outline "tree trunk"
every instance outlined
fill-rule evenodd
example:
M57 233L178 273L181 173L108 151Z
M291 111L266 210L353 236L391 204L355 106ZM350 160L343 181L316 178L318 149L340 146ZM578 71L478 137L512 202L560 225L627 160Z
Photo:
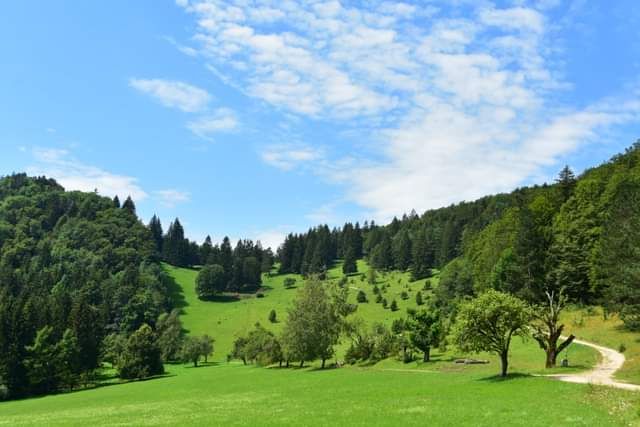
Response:
M290 362L291 361L287 360L286 361L285 367L288 368L289 368Z
M281 360L279 360L279 366L281 369L283 361Z
M423 361L424 362L429 362L430 360L430 347L427 347L424 352Z
M549 348L546 353L546 360L545 367L548 368L552 368L556 366L557 353L555 348Z
M243 364L244 365L246 365L247 364L246 359L245 357L242 358Z
M300 364L300 368L302 368L304 365L304 360L301 360Z
M322 360L321 369L324 369L325 367L325 360L323 357Z
M501 374L502 378L507 376L508 366L508 351L504 351L500 353L501 365Z
M198 361L196 358L194 361L194 367L197 367L198 365Z

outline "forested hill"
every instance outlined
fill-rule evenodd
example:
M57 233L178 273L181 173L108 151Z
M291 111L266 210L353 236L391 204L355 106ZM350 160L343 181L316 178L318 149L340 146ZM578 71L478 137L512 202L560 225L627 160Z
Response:
M452 301L492 288L509 292L536 303L544 296L544 291L563 289L573 301L585 303L604 303L610 310L619 311L627 326L640 328L640 141L609 161L576 177L568 167L563 169L554 184L521 188L507 194L500 194L425 212L420 216L413 212L382 227L367 221L363 225L347 223L341 229L319 226L301 234L289 234L278 253L281 272L320 273L336 258L344 258L344 273L353 273L356 268L355 259L365 256L373 267L383 270L410 270L415 279L428 277L432 268L442 269L438 298L440 306L452 305Z
M119 202L91 193L67 192L53 180L16 174L0 179L0 393L12 397L51 391L61 387L72 387L82 380L87 382L99 363L101 342L109 334L130 335L144 324L153 325L160 314L171 309L168 278L154 260L154 244L150 232L137 218L133 202L129 199L120 207Z

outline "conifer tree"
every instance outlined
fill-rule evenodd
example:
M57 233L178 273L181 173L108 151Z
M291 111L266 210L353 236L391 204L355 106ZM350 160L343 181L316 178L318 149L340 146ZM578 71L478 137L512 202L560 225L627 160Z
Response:
M121 208L129 212L133 215L137 214L136 213L136 209L135 204L131 197L129 195L123 204Z

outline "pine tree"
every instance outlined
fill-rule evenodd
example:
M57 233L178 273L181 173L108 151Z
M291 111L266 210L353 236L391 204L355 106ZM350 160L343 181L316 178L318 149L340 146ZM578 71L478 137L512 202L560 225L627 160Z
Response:
M161 223L159 218L154 214L149 222L148 227L152 235L152 237L155 243L155 249L158 254L162 254L163 236L163 231Z
M349 246L346 250L342 270L343 274L347 275L352 274L357 272L357 265L355 251L353 247Z
M412 258L412 266L411 271L413 281L429 277L431 276L431 269L435 261L433 248L431 247L424 229L420 229L416 235L413 243Z
M572 194L576 184L576 178L573 172L567 164L561 171L556 181L558 185L559 191L563 202L567 201Z
M124 203L123 202L122 209L123 209L129 212L133 215L137 214L136 213L136 208L131 196L128 196Z
M115 195L113 199L113 203L114 207L118 209L121 208L121 204L119 199L117 195Z

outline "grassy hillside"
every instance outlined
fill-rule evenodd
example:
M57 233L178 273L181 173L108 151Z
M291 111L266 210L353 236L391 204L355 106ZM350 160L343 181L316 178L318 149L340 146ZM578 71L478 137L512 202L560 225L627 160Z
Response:
M280 330L282 323L270 324L267 319L270 310L275 308L281 321L297 290L284 288L283 281L287 276L265 277L264 298L249 296L236 301L203 302L198 300L194 291L195 270L177 268L165 265L178 284L174 297L182 304L184 326L193 334L207 333L216 338L215 361L199 368L183 365L167 365L167 375L150 380L119 384L113 379L92 390L18 401L0 403L0 425L111 425L115 424L158 425L425 425L425 420L434 425L549 425L553 424L582 425L639 425L640 395L631 392L559 382L526 374L543 372L544 355L533 342L514 341L511 357L512 375L506 380L497 378L498 363L495 357L485 354L478 356L491 360L487 365L460 365L452 363L452 359L460 356L451 350L433 353L433 363L417 362L406 364L390 359L371 366L320 370L317 363L305 369L262 368L224 362L234 337L245 332L257 321L274 330ZM372 302L360 304L356 314L370 321L391 322L393 318L403 316L407 307L415 306L415 291L424 287L424 280L410 284L407 275L395 272L381 277L377 286L389 285L385 295L389 301L396 299L401 309L393 313ZM572 345L570 360L575 369L584 369L597 361L596 355L591 349ZM369 296L371 286L356 276L350 280L349 287L365 289ZM591 324L585 320L579 330L585 338ZM339 265L330 271L331 280L341 277ZM402 301L399 294L409 287L410 298ZM359 271L366 271L367 265L360 262ZM301 278L293 275L301 286ZM355 301L355 289L351 296Z
M623 350L626 360L624 365L615 375L618 379L629 382L640 384L640 339L637 332L631 332L625 329L621 320L615 315L610 315L605 319L601 308L595 308L591 307L584 309L576 309L566 314L564 319L571 331L579 338L592 341L620 351Z
M182 293L177 296L183 307L182 322L189 333L197 335L206 333L216 339L213 361L225 361L235 337L246 334L256 322L278 333L286 319L287 310L296 294L296 289L286 289L283 284L285 278L295 277L297 286L303 286L303 278L298 275L276 275L264 277L263 299L252 295L246 295L238 300L200 301L195 294L195 281L197 270L178 268L165 264L165 269L174 277ZM386 286L384 297L390 302L395 298L400 308L394 312L375 303L371 285L358 275L349 278L350 301L355 304L357 291L362 288L366 293L370 302L359 304L355 314L368 322L383 322L389 324L396 318L406 316L406 308L417 307L414 294L420 289L426 301L432 291L423 291L425 280L411 282L408 273L391 272L378 275L377 286L382 289ZM407 364L394 360L383 361L380 365L390 369L420 369L426 367L431 370L456 371L490 375L497 373L498 359L492 354L482 354L475 356L491 361L488 365L459 366L452 363L453 359L465 356L450 348L444 352L433 350L433 363L425 364L418 362ZM511 355L511 370L521 373L544 373L544 354L533 340L523 342L517 338L513 343ZM571 347L570 360L572 367L562 371L579 370L595 365L598 354L590 348L575 345ZM329 280L338 280L342 275L339 263L328 272ZM273 324L268 321L268 313L275 308L279 321ZM344 340L338 347L337 357L339 360L348 343ZM358 271L365 274L369 267L364 261L359 261ZM400 296L404 290L410 297L404 301ZM437 274L431 281L434 287L438 284Z
M81 392L0 404L0 425L168 425L426 425L524 425L529 426L568 425L597 425L601 426L628 425L635 415L631 408L639 402L630 392L614 391L602 392L596 388L531 377L516 377L506 380L497 380L482 374L461 375L442 373L384 371L353 368L326 370L273 369L246 367L236 364L222 364L195 368L171 365L167 377Z

